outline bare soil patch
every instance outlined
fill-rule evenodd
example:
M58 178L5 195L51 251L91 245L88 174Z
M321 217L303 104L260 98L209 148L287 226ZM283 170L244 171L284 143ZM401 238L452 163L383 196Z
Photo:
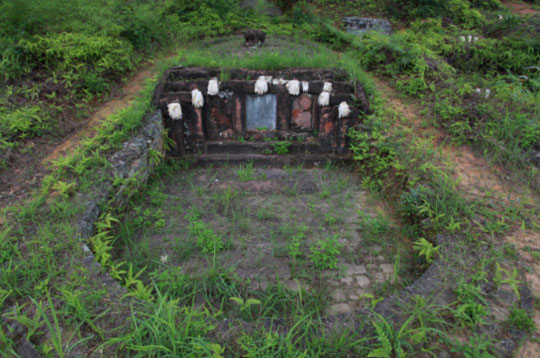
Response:
M504 6L505 6L510 9L513 13L520 15L534 15L538 13L538 12L531 4L524 2L517 2L505 0L502 1L502 2Z

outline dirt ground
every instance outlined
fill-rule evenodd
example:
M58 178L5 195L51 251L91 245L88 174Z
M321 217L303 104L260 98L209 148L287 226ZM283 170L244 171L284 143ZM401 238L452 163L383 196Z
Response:
M513 13L520 15L534 15L538 13L538 11L534 8L533 8L532 4L525 2L519 2L504 0L502 0L503 5L510 9Z

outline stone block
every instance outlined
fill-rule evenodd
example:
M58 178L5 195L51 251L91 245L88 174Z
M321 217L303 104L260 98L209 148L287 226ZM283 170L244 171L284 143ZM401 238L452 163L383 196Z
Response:
M339 303L337 304L331 305L328 310L328 313L331 314L341 314L348 313L352 312L352 309L348 304L344 303Z
M258 47L263 45L265 41L266 37L266 33L264 31L258 30L248 30L244 32L245 42L245 46L248 47Z
M255 130L259 128L265 128L268 130L272 130L276 129L277 111L277 100L275 95L271 94L260 96L246 96L246 130Z
M351 17L346 17L342 20L347 32L358 35L362 35L370 31L376 31L388 35L392 34L392 26L388 20L384 19L369 18Z
M292 104L291 119L291 127L294 128L306 130L313 128L312 120L312 116L311 109L313 102L312 96L308 94L302 94L294 99Z

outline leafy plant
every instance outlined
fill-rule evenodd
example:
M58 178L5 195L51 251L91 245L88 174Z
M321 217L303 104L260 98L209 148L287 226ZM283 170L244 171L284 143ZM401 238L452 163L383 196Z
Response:
M513 307L508 318L508 324L513 328L524 331L528 332L532 332L536 329L536 325L534 321L526 311L517 307Z
M333 269L337 268L338 256L343 245L339 243L338 236L334 235L323 240L318 241L310 247L310 251L309 258L310 260L316 268L321 270L328 269Z
M72 344L71 342L76 332L75 330L67 339L65 344L63 341L62 332L58 315L49 292L47 293L47 299L48 307L51 311L52 321L46 313L46 310L42 302L38 302L31 298L32 301L49 331L51 336L51 341L53 348L57 355L61 358L65 357L77 346L90 339L91 337L84 338Z
M490 353L490 349L493 344L489 339L484 336L481 336L477 334L473 334L473 335L469 337L469 341L467 343L463 344L456 340L452 342L452 347L451 351L457 353L462 353L465 358L495 358L495 355Z
M456 289L456 293L458 297L457 305L454 311L455 317L463 324L467 326L476 326L474 325L485 323L484 317L488 314L487 303L480 288L473 284L461 281Z
M395 329L392 324L381 315L374 312L376 319L371 322L376 332L376 338L378 342L378 347L371 350L367 357L390 358L403 358L407 356L407 352L415 351L413 347L426 339L427 330L423 327L415 328L411 328L416 318L416 312L409 316L399 329Z
M501 267L499 263L496 263L495 275L493 280L496 285L499 286L503 284L508 284L512 289L517 299L520 300L519 283L520 285L521 281L517 280L518 272L515 267L511 273L507 270ZM503 272L507 276L503 280Z
M289 142L280 141L273 144L273 150L276 154L280 155L284 155L289 153L289 148L291 145L291 143Z
M414 249L418 251L419 252L419 256L425 256L426 260L428 263L432 263L434 257L437 255L440 248L439 246L435 247L432 243L428 241L424 238L421 238L416 241L415 241L413 245Z
M232 297L228 299L238 305L239 308L241 313L251 312L250 311L252 307L253 306L259 306L261 305L261 301L257 299L251 298L245 300L239 297Z
M189 221L188 227L189 235L196 240L196 244L199 249L204 253L215 253L222 250L224 248L224 244L222 238L215 233L211 228L198 217L198 215L192 213L185 216Z
M288 245L288 254L290 258L294 261L296 261L303 256L301 249L302 242L304 241L307 228L306 226L302 226L298 232L294 235L292 236L291 241Z

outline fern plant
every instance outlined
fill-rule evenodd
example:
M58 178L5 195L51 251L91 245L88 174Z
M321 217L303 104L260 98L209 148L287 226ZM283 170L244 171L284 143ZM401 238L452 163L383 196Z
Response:
M368 355L368 357L382 358L402 358L407 357L407 352L413 351L413 346L421 343L426 337L427 330L425 327L413 328L411 327L416 318L416 313L413 313L403 324L397 331L392 324L385 319L382 315L375 313L376 318L372 323L376 333L376 338L378 342L378 347L372 350Z
M419 251L419 256L425 256L426 260L428 263L432 263L434 256L437 255L440 248L439 246L435 246L424 238L420 238L420 239L414 242L413 246L415 250Z

